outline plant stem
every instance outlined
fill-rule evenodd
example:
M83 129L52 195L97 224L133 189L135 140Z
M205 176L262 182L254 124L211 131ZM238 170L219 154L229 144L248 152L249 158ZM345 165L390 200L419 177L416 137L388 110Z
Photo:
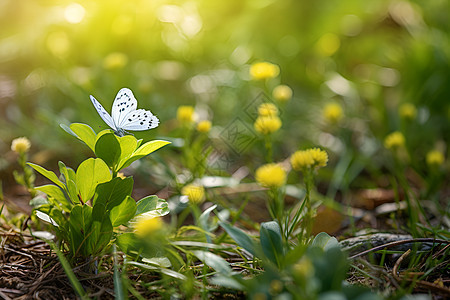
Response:
M266 157L266 161L267 163L271 163L273 161L272 156L273 158L273 150L271 136L270 134L266 135L265 134L265 139Z

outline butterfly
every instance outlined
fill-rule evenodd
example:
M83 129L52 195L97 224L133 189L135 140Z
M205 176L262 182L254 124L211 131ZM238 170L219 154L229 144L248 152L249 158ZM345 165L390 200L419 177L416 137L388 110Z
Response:
M113 129L115 134L119 136L125 136L126 130L139 131L147 130L155 128L159 125L159 119L148 110L141 109L137 109L137 101L130 89L126 88L122 88L116 96L112 106L111 115L107 112L99 102L90 94L90 98L97 111L106 124Z

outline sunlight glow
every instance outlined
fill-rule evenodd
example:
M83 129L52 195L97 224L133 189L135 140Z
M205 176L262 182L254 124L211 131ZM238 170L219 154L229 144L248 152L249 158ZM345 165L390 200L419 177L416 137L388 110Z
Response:
M64 16L66 20L70 23L75 24L80 23L83 19L85 15L85 8L81 5L77 3L71 3L65 8L64 12Z

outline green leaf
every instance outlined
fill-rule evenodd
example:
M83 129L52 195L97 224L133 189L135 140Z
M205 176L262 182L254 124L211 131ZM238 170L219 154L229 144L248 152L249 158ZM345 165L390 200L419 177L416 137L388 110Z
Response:
M111 180L112 176L110 171L108 167L102 159L96 158L89 158L81 163L78 168L76 172L76 180L77 194L80 195L81 199L85 202L91 199L94 194L96 188L98 184L106 182Z
M143 198L137 202L137 207L135 216L142 215L144 215L148 217L158 217L162 216L167 215L170 211L168 207L168 203L163 199L158 198L156 195L151 195L153 196L148 196L144 198Z
M276 266L281 267L281 262L284 255L284 251L283 242L281 234L281 230L279 224L275 221L261 223L260 234L260 240L263 252L268 259L273 262Z
M257 254L257 247L255 241L247 234L241 230L227 223L220 221L218 223L230 236L238 245L246 250L256 257Z
M63 162L59 161L58 163L60 171L64 179L68 196L72 203L79 204L80 202L78 197L77 190L75 182L76 178L76 175L74 170L70 168L67 168Z
M95 216L93 215L94 220L92 224L90 235L88 236L87 241L90 251L89 255L96 255L106 248L111 239L113 231L113 227L109 218L110 217L106 217L101 221L96 220Z
M120 226L118 225L124 224L134 217L137 207L136 202L129 196L127 196L124 201L120 204L112 208L110 214L110 219L113 227Z
M224 275L231 275L232 271L227 261L225 261L222 257L207 251L195 250L191 252L205 264L209 266L218 272Z
M325 251L333 247L340 247L340 245L336 238L330 236L326 233L324 232L320 232L322 233L317 234L313 240L311 244L312 247L318 247L324 250Z
M137 148L137 144L138 142L134 136L130 135L126 135L122 137L116 137L119 143L121 151L121 154L119 160L118 166L116 171L120 170L121 168L120 166L131 156L136 149Z
M113 250L114 270L113 280L114 282L114 287L115 299L122 300L127 298L125 295L121 276L120 267L118 260L118 255L116 249L116 245L113 245Z
M133 162L145 156L146 156L162 147L168 144L170 144L170 142L161 140L154 140L146 143L139 147L131 156L131 157L122 163L121 161L121 164L118 169L121 169L127 167Z
M223 287L238 290L244 290L245 288L244 286L231 276L227 276L219 274L216 275L210 279L210 283L214 285L222 286Z
M48 197L51 197L61 204L64 210L68 212L69 212L72 207L72 202L67 199L65 194L63 190L59 187L55 185L44 185L42 186L36 187L35 189L47 194Z
M114 171L118 163L121 156L121 149L120 144L115 134L111 132L107 132L98 137L95 143L95 151L96 156L104 160L109 167Z
M96 134L93 129L89 126L85 124L79 123L74 123L70 125L70 130L82 141L93 151L95 152L95 144Z
M118 177L114 177L111 181L104 183L98 185L95 194L93 201L94 212L95 218L101 220L107 212L108 212L114 207L121 204L127 197L131 195L132 190L133 186L133 181L132 177L128 177L124 179Z
M139 252L139 240L135 234L131 232L127 232L119 235L116 238L116 243L123 252L129 255L131 251Z
M64 124L60 124L60 127L65 131L71 135L78 138L78 137L70 128L70 127Z
M58 186L63 189L65 189L65 187L64 183L60 181L58 177L54 172L46 170L46 169L36 164L31 163L27 163L27 165L31 166L32 168L45 177L54 183Z
M185 281L187 278L186 276L182 274L172 270L159 267L152 265L150 265L133 261L128 261L127 264L136 266L140 268L158 271L168 276Z
M86 243L87 238L91 229L92 219L92 207L85 205L76 205L70 213L69 223L70 237L70 241L71 251L75 256L81 254L86 256L91 254Z
M198 222L199 226L200 226L207 231L211 231L211 229L208 225L208 221L209 215L217 206L218 205L213 205L205 210L200 216L198 219ZM211 237L207 236L206 235L207 242L211 243L212 242Z

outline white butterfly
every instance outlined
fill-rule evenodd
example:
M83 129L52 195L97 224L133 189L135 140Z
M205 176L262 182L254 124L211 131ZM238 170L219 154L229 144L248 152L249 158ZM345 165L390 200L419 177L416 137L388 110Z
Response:
M159 124L159 119L148 110L141 109L137 109L137 102L131 90L127 88L122 88L118 93L112 105L111 116L107 112L99 102L90 94L90 98L97 111L106 124L111 127L118 136L125 136L125 130L141 131L148 130L157 127Z

